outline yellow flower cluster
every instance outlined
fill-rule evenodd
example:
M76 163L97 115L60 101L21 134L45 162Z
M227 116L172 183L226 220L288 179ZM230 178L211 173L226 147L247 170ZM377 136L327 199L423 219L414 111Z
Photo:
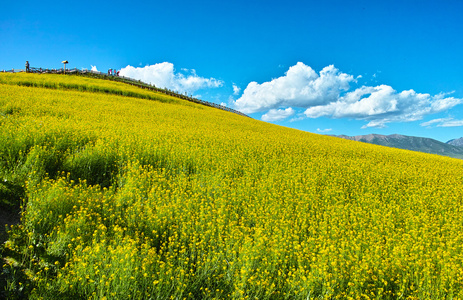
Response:
M132 88L123 84L92 79L54 75L0 74L0 168L5 179L23 181L27 203L21 224L12 235L7 247L27 261L28 276L34 287L33 297L51 299L333 299L462 299L463 293L463 161L444 157L376 146L288 129L147 91L137 91L166 99L159 101L105 94L95 88L90 92L46 87L54 83L110 88L121 91ZM40 82L40 87L27 87L16 84L21 81Z

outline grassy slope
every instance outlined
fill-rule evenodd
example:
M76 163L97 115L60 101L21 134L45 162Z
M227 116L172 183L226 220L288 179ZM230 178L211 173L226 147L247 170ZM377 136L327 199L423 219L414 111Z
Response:
M463 164L460 160L354 142L288 129L146 91L140 91L120 83L58 75L0 74L0 156L0 186L4 203L25 199L27 207L20 226L13 231L3 253L21 263L15 268L13 261L3 269L9 296L30 295L63 298L148 298L152 297L221 298L257 297L261 298L355 296L378 298L396 298L400 296L443 298L462 295L463 278L462 257L462 206ZM18 82L37 82L39 87L26 87ZM152 100L122 96L124 92Z

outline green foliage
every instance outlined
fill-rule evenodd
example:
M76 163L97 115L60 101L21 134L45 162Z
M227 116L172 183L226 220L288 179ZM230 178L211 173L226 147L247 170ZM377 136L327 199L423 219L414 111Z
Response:
M88 147L80 151L75 153L67 159L62 169L70 174L72 179L76 181L82 180L86 181L89 185L94 185L98 184L102 187L108 187L112 184L114 175L118 173L118 155L115 153L114 148L106 148L106 146L97 146L93 147Z
M65 77L58 75L46 75L39 77L33 74L23 73L25 74L3 74L0 78L0 83L28 87L35 87L51 89L66 90L73 90L83 92L99 93L153 100L168 103L179 103L176 99L171 97L167 97L158 93L144 91L136 87L133 87L117 83L113 83L103 80L93 79ZM7 112L14 110L12 106Z
M184 103L180 100L153 101L107 93L103 91L133 91L123 84L76 77L0 74L1 111L0 152L0 198L9 205L23 203L21 224L13 227L0 251L3 262L0 283L4 297L42 299L331 299L454 299L463 297L463 215L463 161L342 140L274 126L215 109ZM102 92L88 92L97 85Z

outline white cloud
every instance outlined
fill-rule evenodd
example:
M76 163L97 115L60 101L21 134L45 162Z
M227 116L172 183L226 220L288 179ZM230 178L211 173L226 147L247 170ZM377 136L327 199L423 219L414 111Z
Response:
M253 82L249 83L242 95L235 103L235 107L239 110L245 113L251 113L284 107L292 106L299 107L309 107L329 103L337 100L341 92L349 88L349 83L356 80L350 75L342 73L332 65L326 67L318 74L310 67L298 61L297 65L291 66L284 76L260 84Z
M440 119L435 119L425 122L421 123L420 125L424 127L431 127L431 125L435 125L438 127L456 127L463 126L463 120L456 120L452 118L438 118Z
M223 82L214 78L206 78L198 76L194 70L181 69L185 73L176 72L172 63L166 62L158 63L158 64L135 68L130 65L120 70L120 75L123 76L133 78L148 83L153 84L157 87L162 88L167 88L182 93L186 92L189 94L200 89L207 88L214 88L222 86Z
M463 99L459 99L451 97L445 98L444 94L433 96L427 94L417 93L412 90L397 92L389 86L384 85L373 87L368 87L364 86L347 93L336 101L325 105L314 106L307 109L304 113L308 118L316 118L324 116L334 118L349 118L370 121L362 128L373 127L385 127L387 123L396 122L404 122L420 120L426 115L432 114L444 111L457 105L463 103Z
M326 132L332 131L332 129L331 128L323 129L317 128L317 132L323 133Z
M226 103L222 102L221 101L220 105L226 107L228 105Z
M463 126L463 120L450 120L452 121L445 122L441 124L438 125L438 127L456 127Z
M233 85L233 93L234 95L238 95L240 93L241 89L241 88L234 84Z
M262 120L265 121L269 122L280 121L287 118L287 117L291 116L296 112L290 107L286 109L270 109L267 113L262 116Z
M92 65L91 66L91 71L93 71L98 72L97 67Z
M295 122L300 121L306 119L304 116L298 116L300 117L296 117L289 120L291 122Z
M311 68L300 62L290 68L283 76L261 84L254 82L249 83L241 97L234 102L234 107L245 113L253 113L263 111L269 111L261 117L268 119L277 113L281 107L291 107L304 109L304 115L309 118L327 117L332 118L348 118L369 121L362 127L386 127L386 123L397 122L404 122L421 120L424 116L444 111L463 103L463 99L451 97L447 94L442 93L434 96L409 90L398 92L388 85L364 86L351 90L350 84L359 78L341 72L332 65L324 68L318 74ZM457 121L444 124L461 124Z
M428 127L434 124L438 123L442 123L453 119L449 118L437 118L439 119L435 119L425 122L421 123L420 125L424 127Z

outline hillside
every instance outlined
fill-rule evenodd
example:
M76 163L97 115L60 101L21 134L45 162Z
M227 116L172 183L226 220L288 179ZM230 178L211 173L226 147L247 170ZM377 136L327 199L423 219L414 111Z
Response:
M350 136L342 135L336 136L341 138L368 143L385 146L396 148L441 155L463 159L463 148L458 146L457 144L445 143L429 138L418 137L395 134L390 135L368 134L369 135Z
M91 299L327 299L335 298L394 299L463 298L463 160L390 148L309 133L273 125L214 108L116 82L59 75L0 74L0 200L4 208L23 204L21 224L10 231L1 250L0 298ZM33 84L26 86L16 84L26 79Z

